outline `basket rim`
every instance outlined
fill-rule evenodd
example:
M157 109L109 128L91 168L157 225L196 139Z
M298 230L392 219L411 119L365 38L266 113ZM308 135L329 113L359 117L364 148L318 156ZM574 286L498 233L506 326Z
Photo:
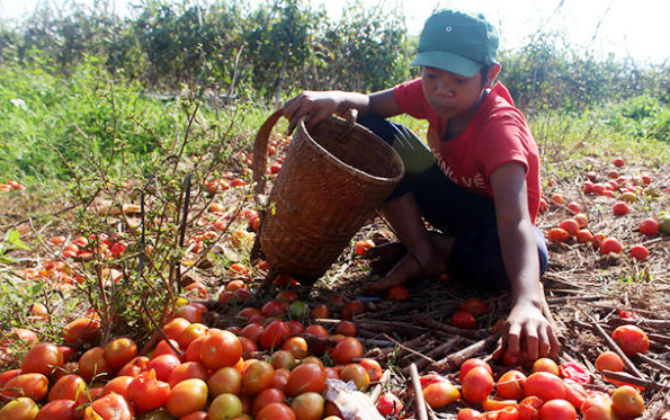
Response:
M394 177L386 177L374 175L356 168L343 161L329 151L315 140L306 128L305 123L305 116L298 121L298 130L303 132L310 141L306 143L315 148L318 152L326 155L347 171L358 177L368 180L373 180L383 184L391 184L399 181L405 176L405 169L403 161L395 150L377 135L365 127L355 122L353 130L362 131L371 138L371 140L378 143L381 147L386 148L390 151L393 160L397 163L400 170L398 175ZM345 120L335 115L332 115L328 118L339 125L348 124Z

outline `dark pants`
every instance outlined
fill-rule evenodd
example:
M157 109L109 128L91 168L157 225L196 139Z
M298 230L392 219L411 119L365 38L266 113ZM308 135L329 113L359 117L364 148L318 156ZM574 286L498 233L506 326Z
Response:
M405 164L406 174L388 200L392 200L409 192L413 192L422 215L432 226L444 232L455 236L455 241L450 258L448 273L456 278L492 289L508 289L509 284L502 256L496 221L495 209L493 200L473 192L450 181L438 167L432 154L426 145L408 129L404 126L375 116L368 116L358 121L397 150ZM537 227L533 226L538 249L541 273L546 270L548 258L546 244L543 234Z

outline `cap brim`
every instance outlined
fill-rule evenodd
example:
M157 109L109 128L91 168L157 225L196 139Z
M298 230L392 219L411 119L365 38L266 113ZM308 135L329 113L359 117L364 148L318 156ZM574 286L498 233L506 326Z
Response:
M424 66L432 67L448 71L466 77L472 77L479 71L483 64L474 61L455 54L441 51L425 51L419 53L415 59L411 63L411 65Z

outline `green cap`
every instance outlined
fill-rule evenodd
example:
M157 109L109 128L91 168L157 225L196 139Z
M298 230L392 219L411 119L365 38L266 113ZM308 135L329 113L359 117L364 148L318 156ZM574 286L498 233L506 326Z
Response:
M411 64L414 65L434 67L468 77L475 75L482 66L494 64L497 54L499 42L497 30L481 14L475 15L464 12L451 10L440 10L428 18L421 33L418 48L418 54Z

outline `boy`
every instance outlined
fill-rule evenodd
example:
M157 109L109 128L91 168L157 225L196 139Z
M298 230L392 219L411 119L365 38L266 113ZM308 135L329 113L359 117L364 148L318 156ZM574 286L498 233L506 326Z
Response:
M536 143L522 114L515 108L509 93L501 83L492 84L502 68L496 61L498 37L495 29L483 16L441 9L426 21L420 37L418 54L411 64L421 66L421 77L386 90L367 95L353 92L305 92L287 102L283 108L291 133L302 117L308 116L307 129L315 126L333 113L344 114L350 107L359 110L359 121L393 146L403 159L407 174L381 210L407 251L397 264L378 282L369 287L373 290L381 290L423 276L435 276L446 272L485 287L511 289L511 311L505 322L501 344L494 355L512 361L523 359L532 361L540 357L555 357L560 346L550 324L542 314L540 276L547 264L547 253L543 235L534 225L540 198L539 171L540 160ZM429 121L428 148L405 127L383 119L403 113ZM424 227L424 219L443 233L430 232Z

